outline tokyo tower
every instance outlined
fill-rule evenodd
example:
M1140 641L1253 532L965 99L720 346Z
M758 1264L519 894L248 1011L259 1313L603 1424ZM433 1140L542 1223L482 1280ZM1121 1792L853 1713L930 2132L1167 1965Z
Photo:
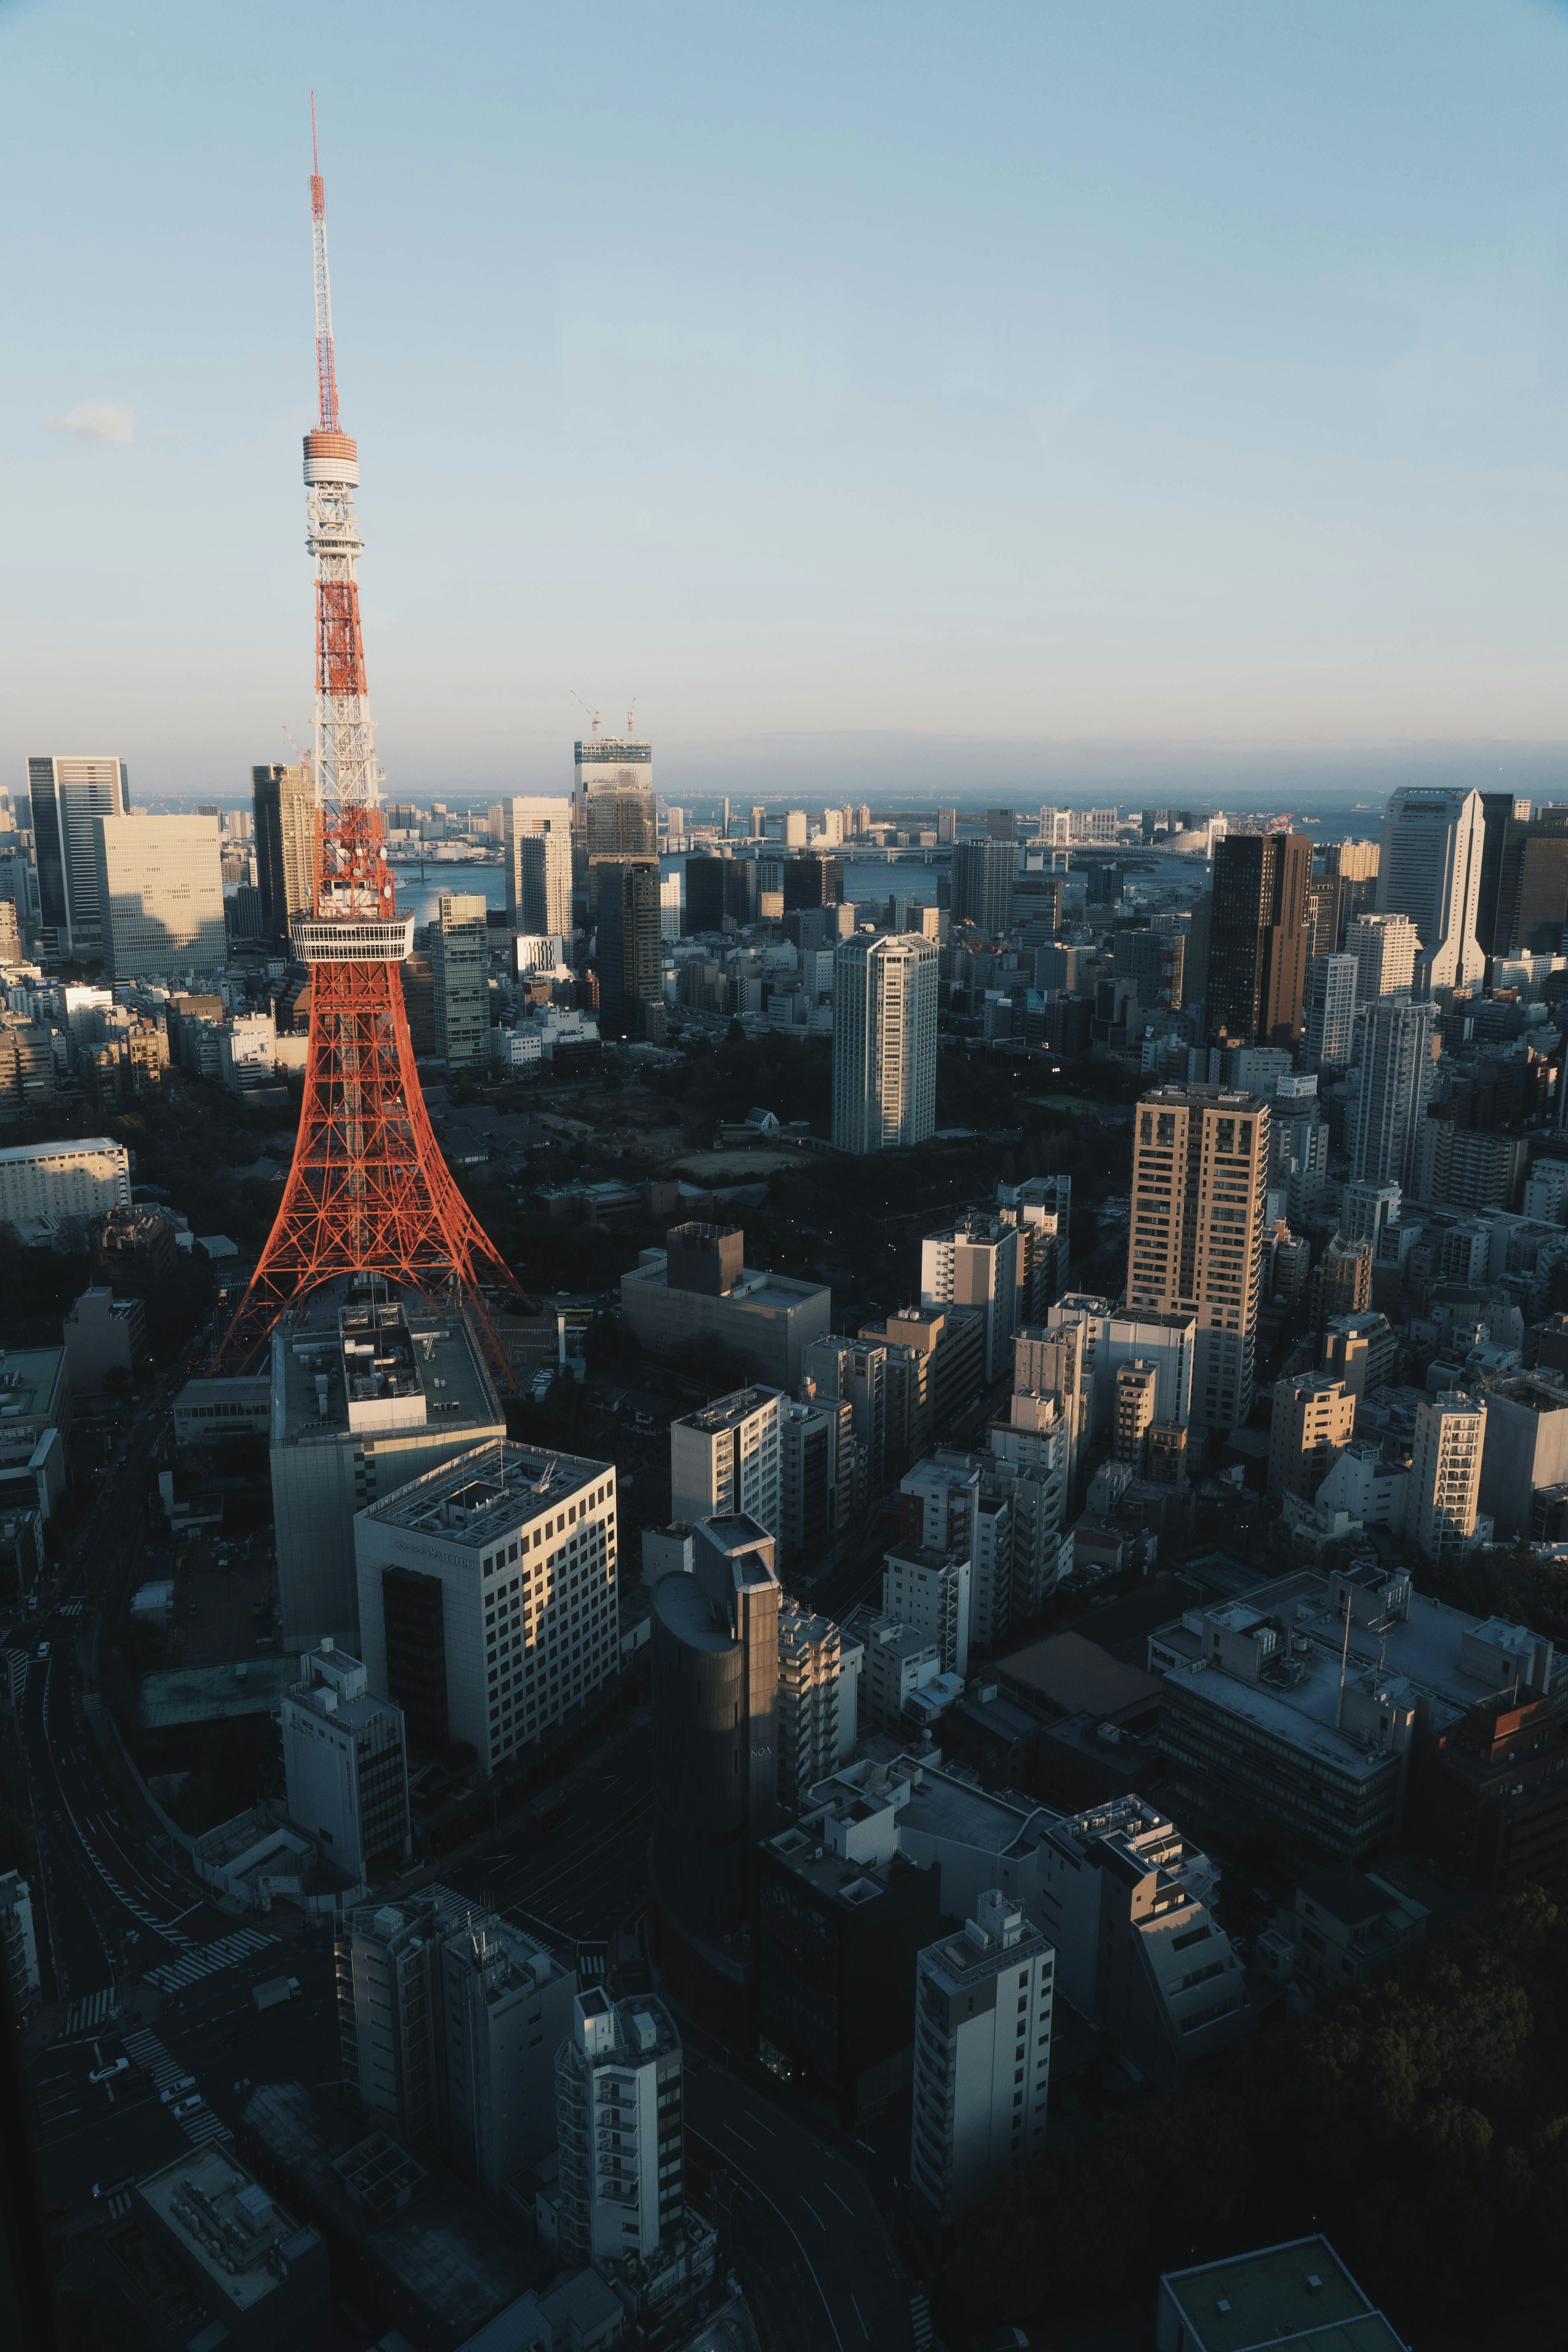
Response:
M357 590L357 445L339 425L322 178L319 172L312 100L312 211L319 424L303 440L310 546L316 570L315 752L317 839L314 916L289 925L293 957L310 971L311 1003L303 1108L289 1176L276 1222L244 1299L218 1349L214 1369L238 1372L258 1360L274 1325L313 1287L365 1271L467 1314L495 1373L508 1390L515 1386L480 1292L480 1275L521 1298L519 1285L457 1189L435 1140L416 1070L397 965L412 951L414 919L397 917L394 877L386 861Z

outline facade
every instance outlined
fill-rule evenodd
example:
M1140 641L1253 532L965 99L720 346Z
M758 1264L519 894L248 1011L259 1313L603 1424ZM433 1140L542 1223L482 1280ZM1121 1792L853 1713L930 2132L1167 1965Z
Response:
M745 1514L758 1521L777 1542L781 1536L783 1494L781 1416L786 1401L775 1391L750 1387L676 1419L670 1424L671 1517L686 1522Z
M147 1356L146 1310L139 1298L116 1299L108 1286L93 1286L78 1298L63 1320L62 1336L70 1371L73 1392L84 1395L101 1394L108 1373L123 1372L128 1381L133 1370Z
M589 907L595 911L597 902L596 867L602 861L655 860L658 856L657 809L653 782L651 742L628 739L595 738L574 746L574 814L585 858Z
M668 2010L651 1995L614 2002L601 1987L574 1995L570 2030L560 2044L555 2061L561 2251L569 2260L615 2273L633 2265L657 2266L679 2250L686 2234L681 2042Z
M637 1266L621 1276L622 1312L646 1352L666 1360L731 1364L755 1381L794 1395L799 1389L806 1349L831 1328L831 1291L824 1286L750 1268L742 1263L742 1234L739 1229L691 1224L670 1229L665 1251L642 1252Z
M1443 986L1467 986L1484 979L1485 959L1476 936L1484 843L1484 823L1480 795L1473 791L1412 786L1399 789L1388 799L1383 821L1376 900L1377 912L1407 915L1420 941L1418 970L1422 986L1428 991Z
M374 1885L406 1864L412 1852L402 1710L370 1696L363 1664L328 1641L301 1659L301 1681L283 1694L279 1717L289 1819L329 1851L329 1858L353 1879Z
M1494 955L1561 954L1568 915L1568 810L1549 805L1531 818L1510 817L1504 827L1491 922Z
M62 950L84 959L103 954L105 945L103 901L97 861L96 820L128 816L130 806L126 764L118 755L84 756L31 755L27 762L39 898L39 921Z
M1116 1375L1113 1459L1132 1466L1135 1475L1142 1475L1146 1464L1149 1433L1156 1419L1157 1366L1142 1359L1131 1358L1119 1367Z
M1304 988L1301 1051L1304 1067L1342 1069L1349 1064L1357 991L1358 961L1351 954L1325 953L1312 956L1308 961Z
M1397 1367L1399 1348L1385 1316L1369 1311L1335 1317L1324 1324L1321 1343L1321 1370L1341 1381L1349 1397L1359 1400L1391 1383Z
M569 937L572 930L573 871L571 803L563 798L513 798L502 803L502 840L507 878L507 907L510 922L516 930L535 935Z
M284 1650L303 1653L325 1634L360 1656L359 1581L355 1563L354 1514L485 1440L505 1435L505 1414L472 1335L463 1319L378 1302L343 1306L333 1292L323 1289L308 1300L301 1322L279 1325L271 1347L270 1471ZM426 1721L382 1676L380 1659L367 1656L373 1691L405 1704L415 1745L426 1745Z
M1530 1535L1535 1492L1568 1482L1568 1382L1539 1373L1509 1375L1489 1381L1484 1393L1486 1418L1479 1505L1492 1521L1499 1538Z
M101 911L100 948L106 968L120 979L165 976L178 971L223 971L228 954L216 817L181 815L99 817L94 824L94 849L98 902Z
M597 958L600 1031L605 1037L638 1037L645 1034L647 1007L661 1003L661 952L660 877L657 861L637 863L604 859L596 868Z
M437 1048L449 1076L470 1070L488 1074L490 1063L488 904L482 896L443 894L438 898L437 917L428 929Z
M903 1625L899 1620L864 1608L853 1612L843 1628L846 1636L852 1635L863 1651L860 1688L861 1718L866 1725L900 1738L910 1730L905 1711L913 1695L934 1682L942 1671L940 1643L927 1632Z
M1355 998L1363 1004L1412 990L1420 942L1415 925L1407 915L1393 913L1366 913L1356 918L1346 929L1346 952L1356 965Z
M976 1213L954 1228L924 1236L921 1242L921 1304L922 1307L976 1307L985 1318L984 1380L989 1382L1000 1378L1011 1357L1014 1335L1020 1320L1019 1261L1023 1247L1019 1228L996 1217Z
M515 1925L494 1916L472 1915L449 1927L441 1939L435 2007L438 2008L441 2071L444 2080L444 2139L448 2152L468 2178L495 2197L520 2168L546 2152L553 2137L556 2051L572 2032L576 1977L548 1947Z
M1475 1539L1482 1475L1483 1451L1489 1415L1489 1402L1463 1391L1442 1391L1417 1405L1413 1452L1409 1532L1416 1546L1434 1562L1467 1550Z
M1307 957L1307 893L1311 876L1312 842L1305 834L1230 835L1215 846L1210 937L1205 1003L1209 1034L1224 1042L1293 1049L1300 1035Z
M858 1153L913 1147L934 1133L939 949L934 941L914 934L855 934L838 941L834 952L833 1141L839 1150Z
M257 878L265 935L278 940L289 939L290 923L314 916L317 801L313 771L307 765L253 765L252 781Z
M1261 1097L1231 1093L1212 1086L1161 1087L1142 1097L1136 1113L1127 1288L1129 1312L1195 1317L1192 1410L1210 1426L1235 1427L1245 1423L1252 1403L1257 1319L1260 1297L1269 1134L1269 1108Z
M967 1554L911 1544L901 1544L885 1552L881 1605L884 1617L925 1638L936 1648L940 1671L964 1679L968 1672L971 1618L971 1562Z
M1376 1184L1393 1182L1413 1192L1415 1146L1432 1093L1436 1007L1430 1003L1404 1003L1384 999L1366 1008L1359 1091L1355 1098L1350 1146L1352 1181Z
M15 1869L0 1875L0 1969L5 1983L13 2024L19 2025L39 1997L41 1979L29 1884Z
M849 1509L852 1497L852 1438L840 1444L841 1413L838 1405L784 1399L779 1411L779 1537L781 1559L791 1564L812 1557L823 1548Z
M779 1667L777 1695L779 1795L781 1803L798 1815L811 1789L850 1759L856 1741L861 1648L831 1620L786 1600L778 1619Z
M43 1218L99 1217L119 1208L130 1212L130 1160L126 1147L106 1137L90 1137L56 1142L0 1148L0 1222L19 1225Z
M1354 1433L1355 1401L1340 1380L1320 1372L1279 1379L1274 1382L1268 1465L1268 1490L1311 1499Z
M1047 2117L1055 1968L1055 1953L1046 1938L999 1890L988 1889L961 1932L921 1951L918 1963L910 2175L931 2224L942 2229L977 2201L1004 2168L1042 2152Z
M952 921L954 927L970 923L986 939L1002 939L1011 928L1018 850L1013 844L991 840L954 842L952 862Z
M499 1435L402 1486L390 1498L362 1510L354 1521L363 1651L372 1687L403 1707L411 1743L435 1752L460 1740L474 1747L481 1771L491 1772L619 1675L616 1473L611 1464L504 1442Z

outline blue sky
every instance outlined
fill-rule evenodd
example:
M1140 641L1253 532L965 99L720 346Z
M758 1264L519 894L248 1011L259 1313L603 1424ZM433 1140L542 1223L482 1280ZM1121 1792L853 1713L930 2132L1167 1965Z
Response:
M344 422L360 438L370 677L389 790L488 793L563 784L582 697L617 721L634 695L667 793L1095 791L1133 801L1165 783L1222 801L1455 768L1567 792L1563 549L1568 542L1568 10L1536 0L1033 0L1033 5L707 5L132 6L0 3L6 329L0 358L0 772L14 783L28 750L121 750L138 793L230 791L310 723L310 599L298 447L312 400L308 91L319 92Z

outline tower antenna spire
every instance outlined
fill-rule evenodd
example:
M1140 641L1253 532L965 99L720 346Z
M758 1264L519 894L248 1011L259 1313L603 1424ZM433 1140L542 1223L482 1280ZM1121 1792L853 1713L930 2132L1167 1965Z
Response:
M324 182L320 173L315 99L311 92L312 155L311 200L320 431L338 432L339 421L325 215Z

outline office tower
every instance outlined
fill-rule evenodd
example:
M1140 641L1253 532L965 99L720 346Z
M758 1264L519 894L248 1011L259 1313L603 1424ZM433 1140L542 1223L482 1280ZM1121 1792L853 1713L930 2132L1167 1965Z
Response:
M626 1320L647 1353L686 1363L710 1361L714 1345L741 1360L756 1381L793 1393L800 1385L805 1349L829 1328L832 1292L826 1287L744 1267L742 1229L691 1223L668 1229L665 1253L644 1253L645 1261L621 1276L621 1302Z
M130 1159L125 1146L106 1137L90 1137L45 1143L0 1148L0 1221L16 1226L43 1218L102 1217L118 1208L131 1217Z
M570 802L563 797L517 797L501 803L502 844L505 861L508 918L514 930L569 938L572 931L572 828Z
M1310 876L1307 891L1308 961L1321 955L1331 954L1337 950L1340 936L1341 882L1337 872L1326 871Z
M1235 1427L1244 1423L1251 1406L1269 1140L1269 1109L1263 1098L1198 1085L1157 1088L1141 1098L1135 1116L1131 1224L1127 1282L1128 1311L1195 1316L1192 1411L1212 1426Z
M1484 954L1490 956L1508 953L1510 944L1499 928L1499 890L1505 843L1511 829L1529 825L1531 813L1531 801L1505 793L1480 793L1482 837L1479 890L1476 927L1477 941Z
M777 1701L779 1801L797 1814L814 1787L851 1759L857 1738L857 1696L861 1649L853 1640L846 1641L835 1621L789 1601L782 1608L778 1624L779 1668Z
M726 869L733 861L705 855L689 855L685 861L685 933L691 936L721 930L725 908Z
M1412 990L1420 942L1414 925L1405 914L1367 914L1359 915L1346 929L1345 951L1356 963L1356 999L1361 1004Z
M777 1540L781 1534L782 1475L781 1411L787 1401L777 1391L752 1386L676 1419L670 1424L671 1517L685 1522L747 1514Z
M635 2264L657 2266L661 2253L674 2253L685 2238L681 2042L669 2013L657 1998L642 1994L615 2003L601 1986L575 1994L570 2030L555 2053L561 2251L568 2261L616 2274Z
M439 2132L442 2084L437 2032L442 2012L439 1975L440 1935L461 1914L445 1889L429 1889L398 1905L363 1906L344 1913L335 1938L338 2021L343 2091L349 2099L409 2147L432 2142Z
M1281 833L1229 836L1215 848L1205 995L1205 1020L1208 1034L1223 1043L1294 1048L1300 1033L1307 954L1306 906L1312 847L1308 835Z
M1330 1321L1365 1311L1372 1304L1373 1243L1363 1237L1350 1241L1336 1232L1326 1247L1312 1277L1313 1327L1321 1330Z
M644 1035L647 1008L660 1001L662 934L659 871L657 862L634 863L605 859L597 866L597 969L599 986L598 1028L605 1037L637 1037Z
M118 756L77 757L32 755L27 761L41 926L54 934L60 950L83 959L101 954L104 946L103 908L95 826L98 819L130 815L127 766Z
M1353 1434L1356 1402L1339 1379L1321 1372L1279 1379L1274 1383L1269 1445L1268 1490L1310 1500Z
M291 921L310 917L315 903L315 845L317 802L313 772L308 765L264 764L251 768L257 871L266 936L286 940Z
M575 806L581 825L590 912L597 908L597 867L602 862L654 859L658 856L657 803L653 788L651 742L598 737L575 744Z
M958 1225L921 1238L921 1305L925 1307L968 1306L981 1307L985 1317L984 1377L987 1382L999 1378L1012 1356L1013 1336L1020 1321L1018 1265L1022 1238L1018 1227L982 1213L973 1213Z
M810 853L787 859L783 862L783 900L784 912L837 905L843 903L843 860Z
M1356 1001L1358 963L1352 953L1315 955L1307 964L1300 1055L1303 1068L1342 1070L1349 1065Z
M1358 1018L1365 1023L1358 1092L1353 1104L1353 1128L1350 1141L1352 1180L1375 1183L1394 1182L1413 1192L1414 1156L1418 1132L1430 1098L1434 1075L1432 1050L1436 1009L1430 1003L1408 1004L1384 998L1370 1004Z
M469 1069L489 1072L490 1058L488 905L483 896L441 895L429 933L437 1045L449 1076Z
M228 954L216 820L208 816L111 816L94 820L96 874L95 903L100 911L95 950L117 979L163 978L187 969L222 972Z
M1180 1010L1184 1003L1185 943L1182 936L1141 929L1116 932L1112 969L1114 978L1131 980L1137 992L1138 1009L1145 1013Z
M937 811L937 832L939 844L945 845L953 843L956 837L957 813L954 808L943 807ZM867 827L863 824L858 829L864 831Z
M668 845L672 846L684 835L686 829L686 814L684 808L671 803L666 806L663 829Z
M1392 794L1384 815L1376 900L1377 912L1406 914L1414 925L1420 943L1417 970L1422 990L1467 985L1483 979L1486 961L1475 935L1485 834L1480 796L1472 790L1405 787Z
M778 1624L782 1600L772 1537L755 1520L742 1517L702 1520L693 1529L693 1572L662 1577L651 1595L652 1823L650 1874L658 1921L659 1960L668 1979L692 1994L707 1984L714 2000L741 1989L723 1948L749 1921L752 1847L777 1826L777 1738Z
M792 810L784 814L783 837L785 847L805 849L808 838L808 819L805 811Z
M1462 1391L1441 1391L1417 1404L1411 1469L1413 1490L1406 1528L1418 1549L1434 1563L1469 1549L1475 1537L1488 1408L1484 1401Z
M1337 945L1342 948L1347 927L1359 914L1373 911L1375 904L1381 845L1376 842L1350 841L1326 845L1321 854L1324 871L1333 875L1339 882L1338 922L1339 928Z
M838 942L834 956L833 1140L839 1149L857 1153L912 1147L934 1133L939 950L935 942L917 936L855 934Z
M326 1849L330 1860L357 1881L376 1885L398 1874L412 1853L403 1717L400 1708L369 1695L367 1673L362 1662L327 1638L301 1658L301 1681L283 1692L279 1715L289 1818Z
M1504 829L1491 919L1492 953L1498 956L1562 953L1568 916L1568 807L1548 806L1531 819L1510 818Z
M523 2165L543 2158L555 2140L556 2053L572 2030L577 1976L543 1943L510 1920L477 1910L447 1923L440 1939L434 2007L438 2013L444 2144L464 2176L494 2197Z
M487 1773L619 1675L615 1465L509 1443L497 1438L424 1473L355 1517L354 1536L363 1652L372 1685L404 1707L410 1741L428 1751L467 1741Z
M1001 1891L984 1891L961 1933L922 1950L918 1962L910 2168L912 2184L933 2226L942 2228L979 2200L1005 2169L1042 2153L1047 2121L1055 1953L1045 1937Z
M682 876L678 870L661 877L659 890L661 937L666 944L676 942L682 936Z
M988 839L981 842L954 842L952 867L952 921L954 927L972 923L988 940L1004 937L1012 926L1017 853L1013 844Z
M986 838L992 842L1016 844L1017 839L1016 813L1011 809L988 809L985 814Z

